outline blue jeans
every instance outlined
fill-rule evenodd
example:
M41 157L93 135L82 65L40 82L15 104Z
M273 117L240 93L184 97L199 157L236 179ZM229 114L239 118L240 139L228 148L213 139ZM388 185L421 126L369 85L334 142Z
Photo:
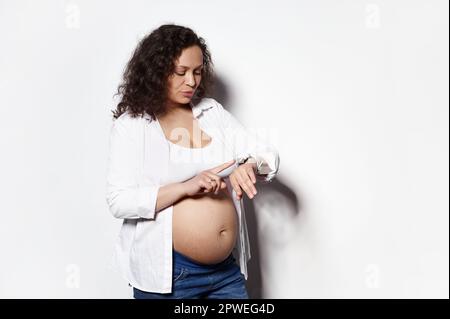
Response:
M172 293L156 293L143 291L133 287L134 299L196 299L200 298L215 299L249 299L245 284L245 277L240 271L240 267L236 264L234 256L231 254L223 261L217 264L209 265L200 264L192 260L188 257L174 250L173 251L173 270Z

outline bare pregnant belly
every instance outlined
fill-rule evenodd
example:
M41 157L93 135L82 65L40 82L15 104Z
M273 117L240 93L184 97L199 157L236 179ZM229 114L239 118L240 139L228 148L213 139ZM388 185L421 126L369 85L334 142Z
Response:
M233 201L227 189L223 189L216 196L212 193L185 198L173 205L173 248L182 254L201 264L215 264L221 262L230 254L233 249L235 244L238 225L237 216Z

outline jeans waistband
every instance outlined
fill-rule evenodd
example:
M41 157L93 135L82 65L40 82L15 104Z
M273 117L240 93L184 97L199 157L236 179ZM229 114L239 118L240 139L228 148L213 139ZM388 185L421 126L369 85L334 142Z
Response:
M201 268L212 269L231 263L235 261L235 259L232 253L224 260L222 262L214 264L202 264L195 261L183 254L182 254L174 249L173 250L173 263L176 264L180 264L187 267L194 268Z

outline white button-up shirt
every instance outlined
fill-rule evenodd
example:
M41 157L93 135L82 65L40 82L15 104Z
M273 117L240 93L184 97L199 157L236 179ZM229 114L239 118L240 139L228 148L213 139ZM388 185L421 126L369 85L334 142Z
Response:
M172 293L172 224L173 204L156 212L156 201L161 182L168 175L169 151L168 142L157 119L153 120L147 113L133 118L129 113L125 112L113 122L110 132L106 193L106 201L113 216L124 220L115 247L113 259L115 267L130 285L144 291L160 293ZM244 158L250 156L257 160L256 178L260 182L270 182L278 172L279 164L278 150L254 134L250 134L222 105L212 98L204 98L196 104L190 103L193 115L198 121L200 129L210 132L216 132L224 147L223 159L218 165L231 159L236 159L235 167ZM242 273L247 280L247 263L251 256L244 208L242 200L236 200L236 194L227 177L223 178L232 197L238 218L239 232L234 250Z

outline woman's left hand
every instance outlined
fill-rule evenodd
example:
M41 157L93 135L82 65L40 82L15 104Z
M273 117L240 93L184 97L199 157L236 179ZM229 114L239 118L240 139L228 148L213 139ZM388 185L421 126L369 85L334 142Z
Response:
M242 191L243 189L251 200L257 193L256 189L254 185L256 181L254 170L256 169L256 163L244 163L239 166L229 175L229 179L232 186L236 193L237 199L240 200L242 196Z

